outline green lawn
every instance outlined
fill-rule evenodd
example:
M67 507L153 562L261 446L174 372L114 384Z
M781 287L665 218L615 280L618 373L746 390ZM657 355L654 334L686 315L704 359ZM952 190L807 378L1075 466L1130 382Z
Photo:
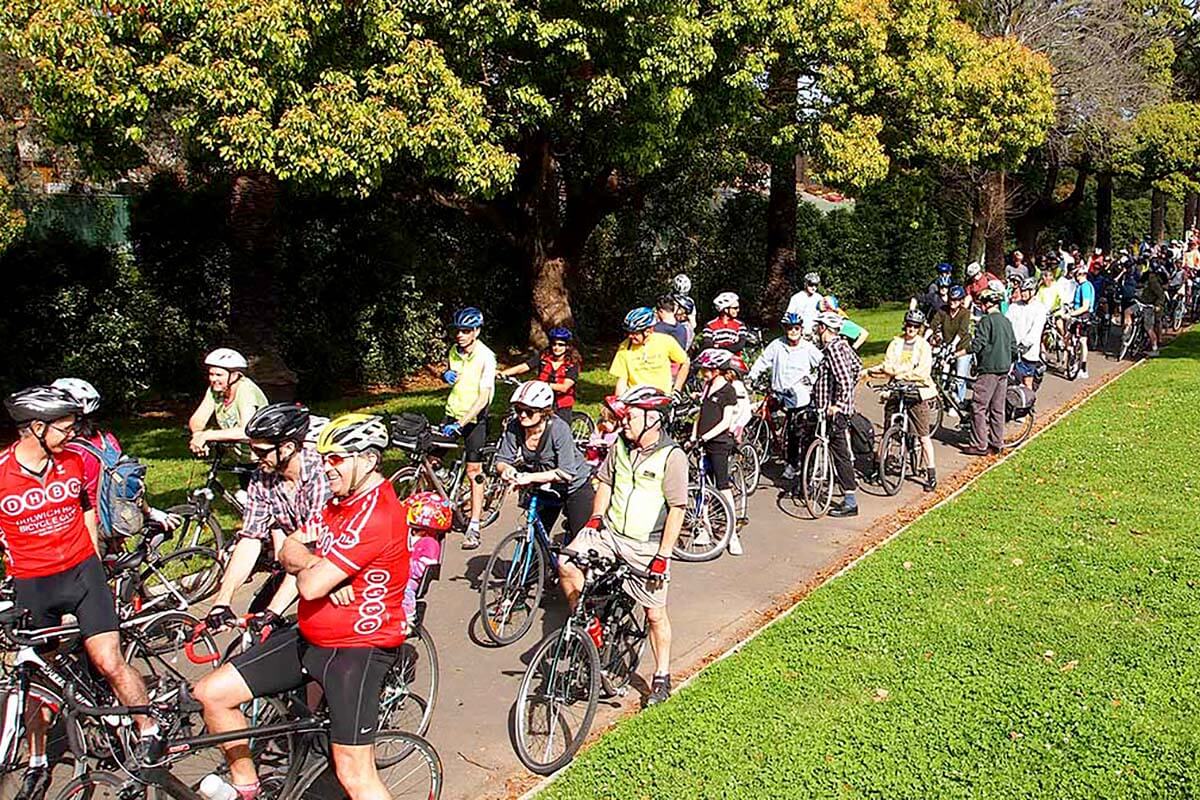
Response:
M125 448L149 466L148 480L151 503L162 507L184 501L187 489L196 487L205 476L206 464L191 457L187 451L182 420L172 425L164 425L162 420L135 419L119 421L114 427ZM355 410L395 413L402 411L418 412L439 420L448 389L440 389L386 395L349 397L339 401L315 404L314 411L328 415ZM880 361L888 341L899 329L905 307L903 303L887 303L873 309L848 311L851 317L869 330L870 337L862 349L863 360L869 364ZM604 397L612 392L613 380L607 372L609 352L602 358L591 359L578 384L579 407L596 417ZM499 386L493 409L494 420L503 414L511 392L507 386Z
M1190 333L1165 350L1160 358L1130 373L981 479L963 495L929 514L851 571L820 589L739 653L706 670L668 704L625 720L540 796L547 798L1096 798L1182 798L1200 795L1200 545L1195 503L1200 489L1200 430L1193 411L1200 405L1200 333Z

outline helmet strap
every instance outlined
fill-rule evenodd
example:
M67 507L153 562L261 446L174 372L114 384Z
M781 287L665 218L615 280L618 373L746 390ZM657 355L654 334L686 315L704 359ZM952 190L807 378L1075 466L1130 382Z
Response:
M46 430L50 427L49 423L42 420L43 430L42 434L33 433L35 438L36 438L47 457L53 459L54 454L47 445L45 439Z

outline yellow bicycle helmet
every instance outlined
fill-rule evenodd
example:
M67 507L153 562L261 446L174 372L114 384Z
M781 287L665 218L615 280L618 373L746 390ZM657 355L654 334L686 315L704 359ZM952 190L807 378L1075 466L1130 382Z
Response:
M390 444L387 428L381 417L358 413L351 413L335 418L322 429L317 441L317 452L322 455L334 454L351 455L361 453L371 449L384 449Z

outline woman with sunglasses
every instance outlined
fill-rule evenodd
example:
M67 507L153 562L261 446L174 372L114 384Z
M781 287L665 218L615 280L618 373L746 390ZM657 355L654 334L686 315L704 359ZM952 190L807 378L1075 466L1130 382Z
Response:
M530 381L520 385L510 400L516 415L502 432L497 453L497 472L502 479L511 481L519 487L550 484L557 490L558 498L541 498L538 505L539 516L547 532L551 533L561 511L566 512L568 532L567 544L586 523L592 514L594 494L590 479L592 471L575 441L568 423L552 412L554 392L545 381Z
M738 399L734 381L738 378L733 364L734 354L722 348L708 348L701 352L696 362L704 383L699 412L693 424L691 443L702 447L717 489L729 502L731 508L736 508L729 465L736 444L733 429L739 415ZM744 553L736 528L727 546L730 554L737 557Z
M576 386L582 367L581 355L572 342L573 336L571 331L564 327L555 327L548 332L548 346L540 352L535 354L527 361L502 370L500 374L509 377L532 371L537 375L535 380L547 383L555 394L554 404L557 415L570 425L575 399Z

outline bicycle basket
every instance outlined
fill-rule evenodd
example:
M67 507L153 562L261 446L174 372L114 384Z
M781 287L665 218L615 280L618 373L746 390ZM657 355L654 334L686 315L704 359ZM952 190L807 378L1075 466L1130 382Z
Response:
M410 412L403 412L391 420L391 444L398 448L414 452L426 451L430 449L432 441L432 430L428 419L423 415Z

